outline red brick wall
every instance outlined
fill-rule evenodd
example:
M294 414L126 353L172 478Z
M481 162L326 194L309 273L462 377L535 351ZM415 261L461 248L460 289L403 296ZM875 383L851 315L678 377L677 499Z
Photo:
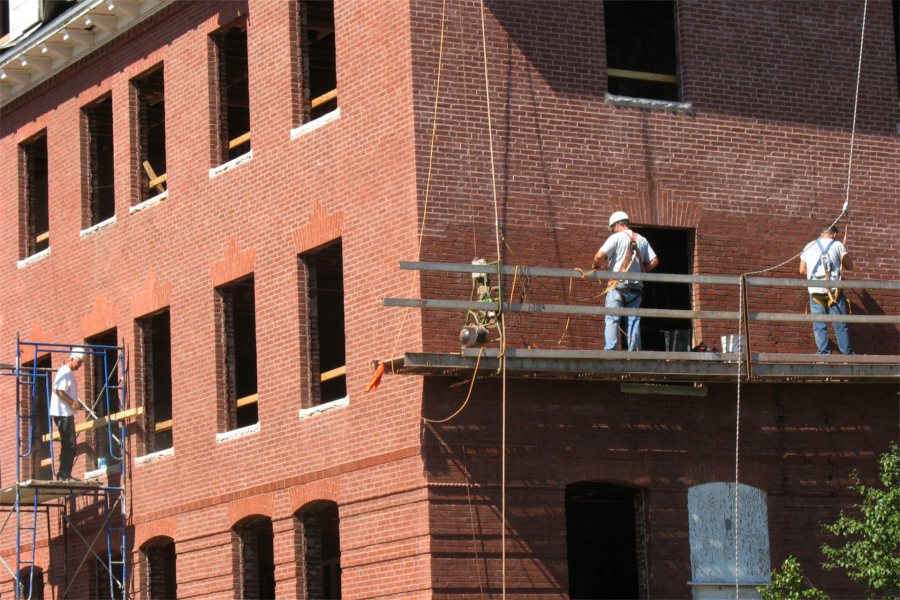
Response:
M180 2L2 110L0 190L18 190L18 144L45 128L49 139L51 256L20 269L19 207L13 191L0 207L0 362L12 362L14 335L75 344L112 326L134 347L134 319L168 305L172 315L174 456L131 467L129 503L136 540L164 530L176 540L180 595L216 598L234 591L232 528L243 515L258 514L273 520L278 598L297 596L294 512L318 498L339 503L344 596L449 597L499 587L499 389L495 381L478 384L472 405L451 425L422 429L419 416L445 416L459 404L464 389L391 375L374 394L362 395L373 361L418 349L454 351L462 315L382 308L382 296L469 296L468 276L418 276L397 270L397 260L417 258L419 226L425 224L421 259L460 262L497 256L477 1L450 2L433 172L427 179L441 2L335 2L340 118L292 141L289 130L297 124L295 2ZM701 273L737 274L770 266L792 255L838 212L843 200L858 34L858 6L836 0L818 5L697 1L678 5L684 98L694 104L693 116L606 105L602 2L523 2L489 2L486 12L499 221L504 235L505 263L585 268L604 237L608 213L624 208L639 224L697 229L694 262ZM717 385L705 400L623 397L614 384L514 384L510 386L509 585L545 597L565 597L567 588L560 501L564 484L588 478L646 487L652 596L687 597L686 487L733 476L733 388ZM896 431L893 391L884 386L797 386L747 386L743 480L768 492L773 563L792 551L813 565L807 534L847 503L846 474L856 466L870 479L875 458ZM850 246L861 278L895 277L898 108L888 2L871 3L855 156ZM297 255L339 237L343 244L349 405L300 420L305 377ZM217 390L213 287L252 264L256 293L260 432L216 443ZM253 160L210 179L217 144L208 34L247 15ZM128 211L137 195L129 80L164 61L169 199L131 216ZM80 109L111 91L117 159L115 225L81 239ZM565 329L559 318L512 316L508 334L512 347L555 345ZM808 326L755 327L758 349L809 352L813 346ZM898 340L890 328L852 328L858 352L898 353ZM801 291L754 290L752 306L800 311ZM566 331L566 347L598 348L600 321L581 318ZM703 287L697 293L697 309L737 309L735 290ZM569 288L566 282L521 282L530 300L559 302ZM867 311L897 313L898 296L856 291ZM13 443L5 433L0 459L3 487L15 472ZM0 380L0 422L13 423L14 388ZM41 540L38 566L59 565L63 557ZM575 281L572 298L591 303L597 287ZM711 340L734 327L704 322L700 335ZM9 530L0 539L0 555L9 560L16 546ZM822 575L837 591L849 589L834 575ZM463 469L476 485L469 506ZM470 510L479 516L474 545ZM132 405L142 402L132 377ZM865 393L867 411L852 413ZM775 274L793 276L794 263Z

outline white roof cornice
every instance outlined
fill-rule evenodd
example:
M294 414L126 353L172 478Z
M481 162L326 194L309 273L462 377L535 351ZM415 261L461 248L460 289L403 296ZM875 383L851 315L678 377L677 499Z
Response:
M85 0L50 23L37 29L18 42L11 50L0 56L0 108L52 77L170 4L176 0Z

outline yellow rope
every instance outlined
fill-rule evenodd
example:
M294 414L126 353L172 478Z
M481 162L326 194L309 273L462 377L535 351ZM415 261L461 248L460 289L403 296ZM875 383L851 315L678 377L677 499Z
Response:
M447 422L453 419L463 411L471 398L473 389L480 363L485 348L481 348L478 355L467 395L461 406L451 415L443 419L438 419L438 420L422 417L422 420L427 423L431 423L438 424Z
M433 120L424 198L422 219L418 236L417 261L420 261L427 218L433 167L433 163L436 141L436 134L438 119L438 112L442 74L446 16L446 0L442 0L442 7L438 61L435 89L435 96L433 112ZM393 359L411 312L411 306L405 312L396 336L389 356ZM410 297L415 292L416 284L415 273L413 279L409 293ZM394 372L394 364L391 360L391 371Z

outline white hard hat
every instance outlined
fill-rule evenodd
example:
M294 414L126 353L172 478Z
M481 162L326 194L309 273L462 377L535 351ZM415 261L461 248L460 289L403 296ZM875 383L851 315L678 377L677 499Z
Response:
M74 347L70 354L70 358L76 359L80 361L84 361L85 352L84 348L78 347Z
M628 216L625 212L621 211L616 211L610 216L609 221L609 226L611 227L617 222L625 220L625 221L630 220Z

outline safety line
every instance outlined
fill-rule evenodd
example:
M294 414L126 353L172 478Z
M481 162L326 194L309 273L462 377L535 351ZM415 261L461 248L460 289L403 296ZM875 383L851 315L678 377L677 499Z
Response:
M744 348L743 337L744 319L739 318L738 343L739 343L736 400L735 446L734 521L734 556L735 578L735 599L740 600L739 575L739 555L740 532L739 509L740 438L741 386ZM841 212L828 228L833 227L841 218L848 214L857 121L862 59L863 57L868 0L864 0L861 27L851 130L844 202ZM812 243L811 241L797 254L775 266L742 274L739 287L739 314L743 315L744 306L745 280L746 276L772 271L800 257ZM749 342L749 323L747 323L746 337ZM846 228L844 238L846 242Z

